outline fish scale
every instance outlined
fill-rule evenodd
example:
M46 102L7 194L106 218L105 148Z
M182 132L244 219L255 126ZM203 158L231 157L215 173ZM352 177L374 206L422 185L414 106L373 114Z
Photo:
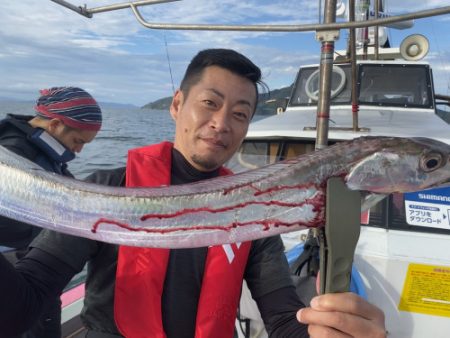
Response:
M363 137L346 141L315 152L246 172L184 185L152 188L137 188L111 187L88 183L47 172L31 162L0 146L0 214L44 228L114 244L148 247L171 248L198 247L251 240L306 228L323 226L325 217L325 193L327 180L332 177L342 177L350 189L379 194L414 191L445 184L450 180L449 145L426 138Z

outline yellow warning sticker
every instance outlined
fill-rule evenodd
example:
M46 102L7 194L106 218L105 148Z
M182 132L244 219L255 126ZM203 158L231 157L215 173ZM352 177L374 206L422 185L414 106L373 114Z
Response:
M450 267L446 266L437 266L418 264L410 264L407 273L398 309L404 311L440 316L450 317Z

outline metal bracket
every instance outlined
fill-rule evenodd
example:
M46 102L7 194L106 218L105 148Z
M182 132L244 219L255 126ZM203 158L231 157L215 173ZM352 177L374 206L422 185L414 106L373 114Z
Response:
M317 41L322 42L333 42L339 39L340 34L339 30L332 30L330 31L316 31L315 38Z
M326 206L326 223L324 228L319 232L320 252L320 294L327 293L344 292L349 291L353 259L356 246L360 233L361 201L360 191L348 190L342 178L330 178L327 183Z

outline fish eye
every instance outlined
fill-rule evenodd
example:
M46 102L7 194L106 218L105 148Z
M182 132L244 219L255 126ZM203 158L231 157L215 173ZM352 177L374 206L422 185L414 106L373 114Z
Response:
M422 170L426 172L430 172L435 170L442 166L443 158L441 154L437 153L430 153L425 155L421 158L420 165Z

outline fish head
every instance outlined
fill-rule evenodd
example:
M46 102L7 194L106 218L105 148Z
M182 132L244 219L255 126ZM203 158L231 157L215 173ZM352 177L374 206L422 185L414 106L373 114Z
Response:
M348 172L345 179L349 189L358 190L381 194L401 193L418 191L438 186L450 186L450 145L430 138L404 138L386 137L371 143L368 151L362 151L365 155L358 159Z

